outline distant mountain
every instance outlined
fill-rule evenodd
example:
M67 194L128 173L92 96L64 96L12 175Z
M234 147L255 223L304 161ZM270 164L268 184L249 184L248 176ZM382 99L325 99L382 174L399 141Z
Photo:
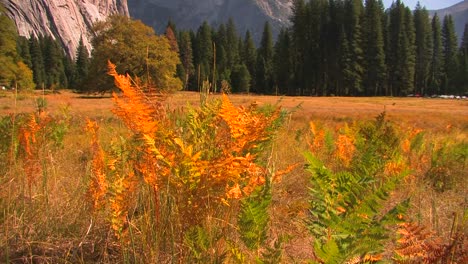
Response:
M83 37L84 43L89 49L91 48L89 31L91 26L94 22L106 19L110 14L117 14L128 15L127 0L0 0L7 10L7 15L15 21L19 35L27 37L33 36L48 35L60 40L63 46L67 52L71 57L75 57L75 53L81 37Z
M253 36L257 41L260 39L265 21L269 21L274 34L278 33L281 28L289 25L289 17L291 13L291 8L293 0L132 0L128 1L130 16L133 18L142 20L145 24L152 26L159 33L163 32L167 24L168 20L172 20L178 28L189 29L195 30L206 20L210 25L216 26L227 21L231 16L235 22L238 32L243 35L248 28L251 31Z
M448 8L437 10L430 10L429 12L431 16L432 17L436 12L439 17L441 22L443 21L444 16L448 15L452 15L455 25L455 29L460 42L463 35L464 28L466 23L468 23L468 0L465 0Z

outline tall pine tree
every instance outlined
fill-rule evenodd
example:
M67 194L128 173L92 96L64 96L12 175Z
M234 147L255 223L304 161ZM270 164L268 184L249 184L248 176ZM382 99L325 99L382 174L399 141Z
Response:
M365 61L365 67L364 82L366 95L380 95L384 94L384 82L386 74L384 43L384 33L382 25L382 18L385 14L382 8L381 1L373 0L366 0L365 6L363 34L364 38L363 45L365 51L364 55Z
M183 76L180 76L182 81L183 81L184 86L184 90L187 90L189 85L189 77L194 74L193 56L192 43L191 39L190 34L189 32L183 31L184 32L180 32L179 43L179 53L180 57L181 65L183 69Z
M291 43L290 36L287 30L283 29L279 33L277 41L275 45L274 60L274 72L275 86L278 92L283 94L294 95L291 85L292 72L291 53L290 55L291 47Z
M212 30L206 21L202 25L198 30L196 38L197 39L195 55L195 68L196 66L199 73L197 78L198 80L198 87L200 88L201 83L206 80L211 81L212 74L213 60L213 49Z
M443 86L442 84L444 94L453 94L457 92L456 85L456 81L455 81L458 69L457 62L457 37L455 31L453 19L451 15L448 15L444 17L442 29L442 43L443 65Z
M273 94L273 58L274 54L273 43L273 39L271 29L269 22L265 22L264 28L260 45L257 52L256 87L256 92L263 94Z
M427 94L427 91L429 79L431 59L432 59L433 45L432 29L430 24L429 15L426 9L422 7L418 1L414 13L415 35L416 54L415 77L415 92L422 95Z
M432 95L441 93L442 79L443 60L442 53L442 43L441 26L439 18L437 12L433 17L431 22L432 34L432 57L430 65L428 91Z
M248 70L251 77L250 86L251 87L255 87L256 85L256 61L257 57L256 52L256 47L253 39L251 34L249 30L247 30L245 34L243 46L242 57L243 64L245 64Z
M83 83L86 79L88 75L90 61L88 49L84 46L83 39L81 37L77 51L76 57L75 68L75 77L73 81L74 87L75 88L79 90L85 90L84 86L83 88Z
M415 62L414 31L414 25L411 11L402 4L400 0L398 0L392 4L389 13L389 17L387 53L388 79L390 91L390 95L395 96L405 95L413 92L414 88L414 66Z
M465 25L464 32L461 45L460 47L459 56L459 77L458 84L460 88L460 92L459 93L463 95L468 95L468 23L466 24Z

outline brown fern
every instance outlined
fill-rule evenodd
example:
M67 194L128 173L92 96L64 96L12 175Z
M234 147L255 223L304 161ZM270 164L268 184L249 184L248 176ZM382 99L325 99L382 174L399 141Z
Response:
M455 245L452 243L444 243L443 239L434 235L434 233L429 231L424 227L414 223L401 223L398 232L401 236L399 240L397 241L399 246L395 250L395 255L394 260L398 263L435 263L449 259L451 248Z

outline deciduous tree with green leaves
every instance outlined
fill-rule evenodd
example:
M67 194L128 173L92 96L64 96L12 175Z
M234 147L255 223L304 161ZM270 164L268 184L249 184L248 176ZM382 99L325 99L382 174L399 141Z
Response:
M98 22L94 25L93 29L94 37L92 41L93 46L92 57L89 70L93 73L87 81L88 87L92 90L104 92L113 89L113 81L107 74L107 63L109 60L115 64L119 72L124 72L134 77L149 81L150 85L155 85L158 89L169 91L181 90L182 86L182 82L175 76L176 72L176 67L180 61L177 53L171 50L170 44L166 37L156 35L153 29L145 25L141 21L136 21L124 16L110 16L106 21Z

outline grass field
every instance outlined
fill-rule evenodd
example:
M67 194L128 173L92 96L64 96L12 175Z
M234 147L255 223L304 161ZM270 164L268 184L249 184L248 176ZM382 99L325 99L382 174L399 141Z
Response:
M278 105L287 112L267 151L258 154L268 171L280 170L294 164L272 190L271 204L268 208L269 223L262 247L236 246L234 242L244 240L226 225L208 225L207 248L198 248L193 241L203 245L200 234L192 241L176 232L185 229L182 216L167 215L167 221L147 214L152 206L159 205L163 217L166 204L160 199L175 197L173 202L182 208L180 204L186 194L159 196L154 204L142 202L153 192L140 185L135 204L126 205L134 209L123 219L125 228L130 231L129 240L123 242L124 234L116 238L112 233L115 223L109 224L106 214L116 212L112 206L101 211L94 210L86 198L95 170L95 154L92 136L85 131L87 118L95 121L100 128L97 137L105 153L115 153L117 145L123 154L132 151L127 143L134 135L112 111L114 104L110 96L101 97L85 96L66 91L54 94L0 94L0 116L3 120L0 138L3 152L0 173L0 203L2 228L0 236L0 262L27 263L132 263L157 261L163 263L179 262L214 263L219 250L227 252L224 261L229 263L258 261L262 254L275 247L275 242L282 241L276 261L282 263L305 263L312 260L327 263L314 246L315 237L309 232L311 215L311 174L305 170L304 152L311 151L335 170L347 167L325 153L327 134L338 143L338 135L349 126L351 131L347 136L359 130L364 122L373 122L378 115L385 111L387 120L404 136L420 130L424 131L424 139L416 153L398 156L406 161L412 173L390 195L389 203L383 207L388 209L398 201L411 197L406 221L417 223L427 231L425 238L441 241L437 245L456 254L455 263L462 263L468 257L467 226L467 199L468 105L468 100L455 100L412 98L277 97L273 96L229 95L230 101L237 107ZM190 104L194 108L199 108L199 93L179 92L165 99L162 109L169 116L185 115ZM34 131L25 114L22 120L20 114L36 113L40 107L53 121L47 121L48 131L44 126ZM398 247L394 238L378 258L392 259ZM311 121L318 131L325 131L325 140L314 148L319 132L311 131ZM229 232L228 238L214 241L209 235L218 231ZM242 204L231 200L229 215L242 209ZM118 178L112 170L107 174L109 185L116 184ZM108 203L114 203L119 189L113 188ZM113 161L123 166L122 172L133 173L122 160ZM37 139L33 136L22 145L21 138L36 133ZM195 161L191 148L184 144L183 148ZM455 230L461 230L457 243L453 242ZM237 218L231 215L223 220L230 223ZM151 231L153 236L162 238L156 242L149 238ZM211 95L210 99L221 99L221 95ZM216 218L209 213L208 218L208 222ZM20 135L22 129L30 134ZM17 121L10 119L18 114ZM132 154L121 159L131 159ZM129 183L123 182L124 189Z

